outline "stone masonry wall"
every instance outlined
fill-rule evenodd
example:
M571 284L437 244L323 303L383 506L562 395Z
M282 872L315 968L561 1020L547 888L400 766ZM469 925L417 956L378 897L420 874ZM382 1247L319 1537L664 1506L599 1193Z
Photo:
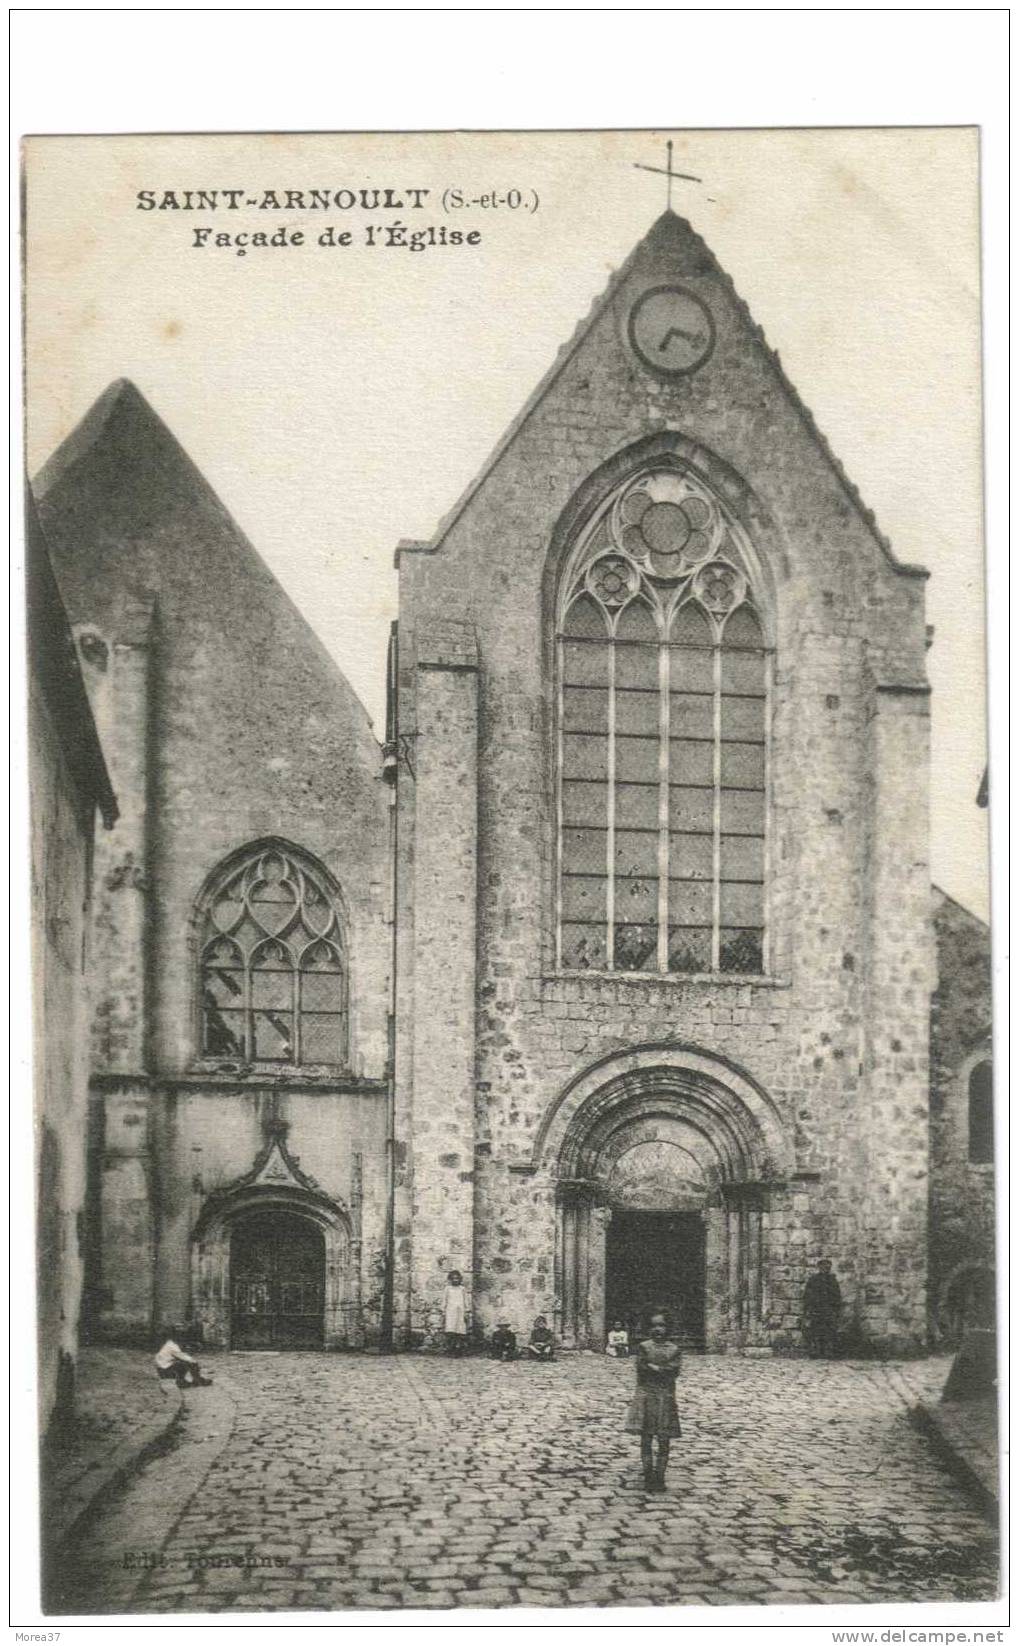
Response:
M85 1200L88 1060L84 973L94 824L92 806L84 806L69 772L43 688L32 669L29 676L29 763L31 787L30 869L33 942L33 1018L35 1051L36 1135L38 1383L40 1426L43 1433L59 1407L62 1416L72 1393L84 1275L83 1217Z
M767 1336L774 1343L797 1342L802 1287L818 1255L831 1256L862 1331L913 1329L924 1292L923 1232L914 1217L918 1142L922 1129L927 918L915 894L926 853L926 820L920 805L907 806L866 782L877 685L925 685L922 577L896 567L716 263L686 227L673 217L657 225L531 401L482 475L427 548L401 553L401 658L413 656L416 632L442 615L475 625L479 649L476 1305L482 1327L504 1314L520 1328L555 1306L554 1160L528 1170L539 1128L566 1086L591 1064L629 1047L684 1043L728 1058L765 1089L781 1112L793 1168L764 1213ZM770 611L776 655L771 843L772 974L758 981L556 976L553 963L553 755L549 646L557 557L569 547L563 525L649 456L669 451L695 464L740 515L762 560L762 601ZM698 292L712 310L718 340L709 362L687 378L665 383L641 370L625 342L626 315L639 291L674 278ZM898 1095L865 1071L864 1038L871 956L895 955L883 968L882 1045L898 1038L911 1059L907 1120L897 1120ZM909 1204L888 1238L861 1208L875 1128L889 1119ZM868 889L893 856L910 864L908 893L883 904ZM400 727L415 725L415 679L409 663L400 673ZM867 1285L881 1285L889 1311L873 1315ZM428 1116L431 1139L446 1124L441 1108ZM413 918L408 874L399 918Z
M991 1026L992 1019L990 934L986 924L936 888L933 894L938 985L932 998L930 1094L930 1305L932 1334L937 1338L954 1335L958 1328L956 1293L976 1271L991 1272L995 1266L995 1166L969 1161L969 1077L976 1065L992 1059Z
M105 1201L103 1273L96 1277L107 1321L115 1331L145 1331L168 1311L179 1315L187 1273L182 1206L193 1208L191 1143L178 1149L179 1116L203 1114L201 1129L223 1122L217 1172L240 1177L253 1163L252 1138L231 1117L259 1102L266 1080L237 1070L234 1087L249 1085L249 1097L228 1097L199 1045L196 900L209 876L232 851L269 836L292 842L322 862L342 889L349 971L350 1068L315 1081L318 1119L297 1126L292 1141L310 1173L349 1188L349 1160L364 1126L360 1105L384 1109L389 963L387 916L387 807L379 748L363 709L311 631L165 427L130 384L115 384L49 463L35 484L61 587L78 635L82 665L123 797L122 821L109 836L98 887L96 922L102 953L93 1019L99 1118L96 1201ZM385 1193L384 1127L371 1120L362 1164L366 1201L380 1203ZM174 1111L179 1082L187 1082L188 1100Z

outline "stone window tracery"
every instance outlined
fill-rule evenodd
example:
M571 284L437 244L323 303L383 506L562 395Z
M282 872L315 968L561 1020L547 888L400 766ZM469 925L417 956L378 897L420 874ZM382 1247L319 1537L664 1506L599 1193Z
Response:
M346 967L338 905L324 872L310 860L289 849L274 845L255 848L239 862L235 859L215 878L202 909L200 969L201 1050L204 1057L287 1065L344 1065L347 1053Z
M566 563L557 610L558 805L558 965L567 970L673 974L762 973L766 966L765 878L771 660L753 590L746 539L710 489L690 472L664 468L641 474L621 486L588 525Z

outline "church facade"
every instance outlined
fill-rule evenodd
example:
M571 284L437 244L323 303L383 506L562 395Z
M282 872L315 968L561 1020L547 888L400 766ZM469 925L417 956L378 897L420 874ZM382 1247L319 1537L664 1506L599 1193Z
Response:
M450 1269L464 1273L474 1333L546 1314L564 1346L600 1346L607 1323L666 1306L689 1345L725 1350L797 1347L803 1285L822 1254L834 1261L853 1341L896 1352L922 1347L929 1335L931 994L936 982L927 838L928 706L923 569L897 563L723 271L690 226L669 212L637 246L431 543L401 543L384 746L336 669L168 432L128 384L111 389L38 479L39 512L74 630L121 814L96 860L88 1312L97 1335L142 1337L164 1322L191 1322L216 1345L415 1346L441 1340L441 1296Z

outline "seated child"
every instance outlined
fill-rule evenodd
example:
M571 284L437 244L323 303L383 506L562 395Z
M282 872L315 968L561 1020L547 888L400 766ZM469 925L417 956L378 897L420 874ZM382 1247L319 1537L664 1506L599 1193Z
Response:
M554 1357L554 1341L553 1334L544 1315L539 1315L534 1322L528 1346L529 1357L536 1360L551 1361Z
M606 1354L611 1357L624 1358L628 1356L629 1350L628 1332L624 1327L622 1321L617 1320L613 1322L612 1328L607 1335Z
M179 1388L190 1386L211 1386L212 1379L202 1376L198 1361L184 1351L175 1340L172 1330L154 1357L158 1377L162 1380L174 1380Z
M491 1358L502 1361L510 1361L516 1357L516 1337L508 1322L498 1322L490 1340L489 1351Z

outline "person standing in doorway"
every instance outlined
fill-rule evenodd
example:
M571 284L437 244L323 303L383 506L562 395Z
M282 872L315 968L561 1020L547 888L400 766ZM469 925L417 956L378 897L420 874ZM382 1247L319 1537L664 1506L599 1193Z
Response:
M454 1357L463 1355L467 1346L466 1300L462 1274L457 1270L451 1270L447 1279L443 1310L446 1353Z
M669 1338L665 1316L658 1312L651 1317L649 1338L639 1343L636 1353L636 1390L627 1415L626 1432L640 1434L645 1489L650 1492L665 1491L665 1473L668 1463L671 1439L680 1437L681 1430L675 1396L675 1385L681 1366L681 1352L679 1344ZM657 1444L657 1460L653 1455Z
M817 1271L809 1277L804 1290L803 1309L803 1332L812 1358L830 1358L834 1355L842 1305L841 1290L829 1259L825 1258L820 1261Z

